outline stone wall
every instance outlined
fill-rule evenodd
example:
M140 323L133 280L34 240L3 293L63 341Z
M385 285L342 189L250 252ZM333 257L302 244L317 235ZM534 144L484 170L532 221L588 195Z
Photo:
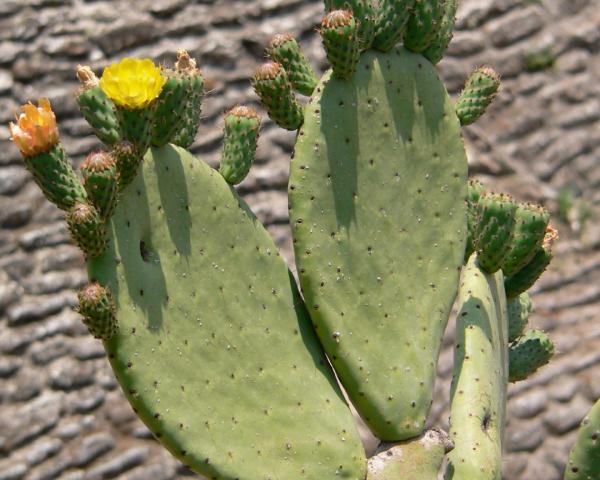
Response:
M210 89L204 105L204 121L193 150L215 165L221 140L221 112L239 102L257 103L247 80L263 57L263 47L274 32L289 31L299 38L312 62L321 69L326 67L315 27L322 14L321 0L0 0L0 330L0 479L88 479L111 478L155 480L193 477L153 441L147 429L134 416L116 385L100 344L89 336L74 311L75 289L85 282L82 257L70 241L60 212L46 202L22 166L17 150L8 141L7 123L21 102L48 95L58 115L64 143L77 161L98 145L76 112L74 66L88 62L97 70L121 56L148 56L165 63L172 62L175 49L184 47L199 59ZM489 64L503 74L504 89L487 116L465 132L472 172L491 186L549 206L562 233L554 265L535 288L533 324L550 331L559 351L551 365L510 389L505 479L559 479L580 419L600 393L600 124L600 6L597 0L462 0L456 36L440 69L453 95L475 65ZM257 163L240 190L290 259L286 190L289 157L294 136L265 121ZM440 380L431 423L446 426L452 338L448 336L440 361Z

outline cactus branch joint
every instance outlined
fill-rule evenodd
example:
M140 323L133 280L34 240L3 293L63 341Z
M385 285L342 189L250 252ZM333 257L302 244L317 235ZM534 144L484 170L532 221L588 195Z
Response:
M104 147L89 154L77 173L59 139L56 118L47 99L25 105L9 131L30 172L48 200L64 211L73 239L85 254L90 283L79 292L79 312L92 335L102 341L115 375L135 412L164 446L191 469L213 479L435 479L442 468L447 479L500 480L508 382L523 381L550 360L555 350L548 333L527 327L533 306L527 292L549 265L556 233L545 208L490 191L478 181L470 180L460 128L481 118L499 90L501 77L489 67L476 68L456 101L450 98L435 69L451 39L457 2L453 0L328 1L320 31L330 68L319 79L297 41L287 32L275 36L266 49L270 61L258 67L251 83L270 119L280 127L297 132L288 188L290 219L299 284L289 270L268 233L232 186L243 182L254 164L262 120L255 108L237 105L225 114L221 165L217 171L189 152L199 127L205 80L194 59L181 50L172 68L157 67L152 60L127 58L106 68L99 79L89 66L77 66L79 109ZM458 294L458 311L449 432L426 429L443 332ZM593 410L573 451L567 478L600 478L598 462L590 456L598 416ZM355 422L338 380L361 417L382 443L378 454L367 461Z

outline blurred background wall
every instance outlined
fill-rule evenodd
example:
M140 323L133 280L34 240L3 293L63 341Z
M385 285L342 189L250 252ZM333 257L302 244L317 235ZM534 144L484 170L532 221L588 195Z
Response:
M248 80L257 64L264 59L263 48L272 34L287 31L297 36L314 65L321 70L326 67L316 28L324 10L319 0L0 0L0 480L85 479L115 478L149 480L198 477L186 471L153 441L147 429L136 419L117 386L100 343L89 336L73 309L76 289L86 281L81 254L71 243L60 211L46 202L22 165L18 152L8 140L8 125L20 103L43 96L49 97L58 116L63 141L77 162L99 145L78 113L74 95L77 85L73 71L78 63L91 64L99 74L105 65L124 56L150 57L163 64L172 64L175 49L184 48L197 58L210 88L203 107L204 121L192 150L215 166L219 156L222 112L238 103L257 103ZM477 65L489 64L503 74L503 91L486 116L464 132L472 173L494 189L508 191L521 199L538 201L550 208L560 232L556 261L535 288L533 325L549 330L559 351L551 365L510 389L505 479L559 480L579 422L600 392L600 33L600 0L461 0L457 33L440 68L450 93L456 94L468 73ZM294 136L265 121L256 165L240 190L291 261L286 192L289 159ZM452 339L448 337L440 361L440 380L430 423L446 427Z

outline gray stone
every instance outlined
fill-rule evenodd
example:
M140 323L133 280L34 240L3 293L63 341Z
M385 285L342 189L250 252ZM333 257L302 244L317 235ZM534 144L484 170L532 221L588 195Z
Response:
M490 37L493 44L499 47L507 46L540 30L543 25L544 18L538 6L533 6L528 8L520 10L516 10L492 23L488 24L487 29L490 34Z
M33 229L22 235L20 243L23 248L28 251L45 247L68 243L70 242L70 236L65 222L58 223Z
M546 433L542 423L539 419L528 422L515 422L514 429L512 426L507 429L507 451L512 452L528 451L530 452L535 450L544 440Z
M82 425L77 421L74 421L59 425L54 431L53 434L60 439L67 441L72 439L78 436L82 433L83 429Z
M0 228L5 228L9 229L14 228L21 227L29 222L33 213L31 205L27 203L20 202L10 199L0 199Z
M581 396L577 396L572 402L565 404L554 405L545 413L544 420L550 431L556 434L562 435L578 427L581 421L590 409L591 404Z
M84 390L75 392L67 401L68 409L74 413L81 414L89 413L102 405L105 399L105 392L99 387L92 386Z
M33 271L34 267L33 259L29 256L21 252L17 252L14 254L0 258L0 272L2 270L15 280L19 280L28 275Z
M102 29L94 39L107 56L113 55L123 50L147 43L155 38L159 35L159 31L150 19L128 19L128 22L116 22Z
M72 341L67 337L62 335L58 335L37 343L30 349L29 353L33 361L38 365L46 365L56 359L68 355L71 351L71 347Z
M99 340L94 338L90 335L78 339L73 345L72 350L73 355L79 360L90 360L105 357L106 354L102 342Z
M22 50L22 45L17 44L13 42L5 41L0 42L0 64L8 64L12 62Z
M579 378L572 376L564 376L558 378L553 381L552 387L550 390L550 396L555 400L562 402L569 402L581 388L582 384L581 380Z
M149 449L146 447L132 447L119 455L97 467L90 470L86 473L85 480L94 480L114 477L143 463L149 453Z
M60 456L47 464L43 464L39 467L31 472L27 480L53 480L59 478L63 478L61 474L71 467L71 459L67 456Z
M2 461L0 464L0 480L18 480L22 479L27 472L27 466L23 463L16 463L10 460L6 461Z
M10 280L6 274L0 272L0 313L4 311L8 306L14 303L20 299L23 293L23 288L16 282Z
M114 439L109 433L100 432L87 437L86 437L76 449L73 454L71 462L72 466L81 467L87 465L101 456L113 449L116 445Z
M79 269L65 272L52 272L27 279L24 284L27 293L35 295L54 293L64 289L72 289L82 287L87 281L87 274Z
M0 16L4 17L5 16L13 15L23 8L24 4L21 0L3 0L0 4Z
M0 231L0 256L4 256L8 255L12 253L16 250L17 246L16 238L13 232L5 231Z
M56 455L63 448L63 442L56 438L45 438L40 440L39 440L28 446L24 456L25 461L31 466L35 466Z
M537 389L526 393L514 399L509 402L508 410L509 416L513 416L524 419L533 418L545 409L548 398L546 392L540 389Z
M7 317L10 325L19 325L46 317L61 310L66 306L71 305L71 299L65 295L48 295L50 296L36 297L26 302L9 307L7 311Z
M175 474L175 466L171 463L164 462L136 468L126 475L122 476L122 480L170 480L174 478Z
M43 394L34 400L22 406L13 406L3 407L3 414L0 418L0 451L5 453L22 444L35 438L54 427L59 422L62 400L61 394L48 392Z
M40 263L41 265L41 271L45 273L51 271L65 271L74 268L81 268L83 265L83 256L81 252L76 246L64 245L59 247L43 250Z
M16 373L22 366L24 362L20 359L16 358L4 357L0 357L0 378L5 379L10 377Z
M9 166L0 169L0 195L12 195L18 192L23 187L30 177L30 175L24 167L20 166ZM0 74L0 86L2 82L1 80L2 76Z
M5 396L5 401L14 403L19 402L24 402L30 400L40 394L45 384L45 379L46 375L42 372L37 372L33 369L27 368L29 369L21 369L19 373L9 384L7 388L3 389L1 395Z
M65 357L57 360L51 364L49 368L50 376L50 384L52 388L67 391L84 387L93 383L94 379L94 371L93 366L88 362L79 362L69 357Z

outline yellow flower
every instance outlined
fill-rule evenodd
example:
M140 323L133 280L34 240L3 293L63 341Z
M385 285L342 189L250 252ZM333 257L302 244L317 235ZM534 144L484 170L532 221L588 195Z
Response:
M162 76L160 68L156 67L150 59L139 59L125 58L119 62L106 67L100 80L100 87L108 97L112 99L117 106L132 110L145 108L159 95L167 78Z
M22 113L16 118L17 124L11 122L9 126L11 135L11 139L20 150L23 156L30 157L49 151L59 140L58 130L54 113L51 108L50 102L47 98L43 98L38 101L38 108L31 103L21 106Z

